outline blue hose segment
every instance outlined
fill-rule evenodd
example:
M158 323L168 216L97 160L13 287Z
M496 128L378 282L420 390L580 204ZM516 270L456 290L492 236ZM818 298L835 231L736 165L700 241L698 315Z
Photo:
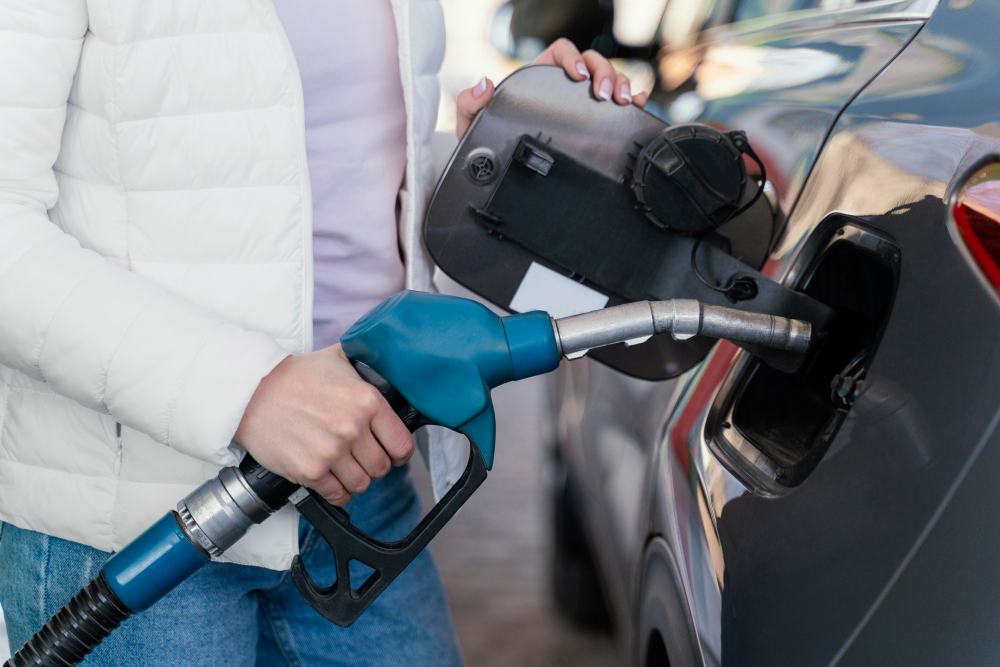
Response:
M171 511L106 562L102 570L106 580L119 599L134 612L140 612L148 608L210 560L189 541Z
M547 313L540 311L534 311L508 316L502 319L514 372L514 379L519 380L550 372L558 368L559 358L552 321Z

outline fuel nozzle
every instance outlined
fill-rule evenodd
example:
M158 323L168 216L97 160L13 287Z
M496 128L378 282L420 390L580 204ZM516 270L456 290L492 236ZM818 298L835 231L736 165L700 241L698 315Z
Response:
M655 334L670 333L674 339L683 340L699 335L730 340L735 343L801 354L808 351L811 339L811 324L805 321L711 305L688 299L675 299L662 301L644 301L615 306L592 312L560 319L552 319L560 356L575 360L593 349L622 342L629 346L643 343Z

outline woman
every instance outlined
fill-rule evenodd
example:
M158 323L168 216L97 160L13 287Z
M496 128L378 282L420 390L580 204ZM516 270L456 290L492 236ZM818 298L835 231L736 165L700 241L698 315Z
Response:
M204 0L0 0L0 502L0 597L15 650L98 571L110 552L129 542L198 484L249 451L265 466L347 508L358 526L383 540L401 537L416 523L420 509L403 465L413 453L413 439L380 396L358 378L336 343L340 333L367 309L401 288L430 289L430 263L419 243L419 221L434 178L429 169L444 34L439 6L434 1ZM131 618L87 660L99 665L320 665L371 664L448 665L462 662L439 579L429 553L418 558L349 631L335 629L298 597L286 570L299 550L319 584L334 578L328 550L288 507L228 551L147 612ZM560 40L538 62L561 65L573 80L593 79L595 96L624 105L631 101L628 81L599 56ZM459 136L493 95L493 83L485 79L458 98Z

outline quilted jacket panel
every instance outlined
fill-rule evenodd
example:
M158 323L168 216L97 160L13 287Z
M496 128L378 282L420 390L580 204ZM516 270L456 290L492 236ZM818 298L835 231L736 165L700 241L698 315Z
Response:
M171 507L189 490L239 457L230 439L257 384L285 355L311 350L312 284L311 205L305 155L301 84L290 46L269 0L0 0L0 271L0 520L108 550L121 548ZM433 184L430 148L439 95L436 75L444 49L443 19L437 0L393 0L407 112L407 171L399 233L407 260L407 284L414 289L430 288L430 263L419 243L418 220ZM289 510L258 527L226 555L234 561L286 569L297 550L296 515Z

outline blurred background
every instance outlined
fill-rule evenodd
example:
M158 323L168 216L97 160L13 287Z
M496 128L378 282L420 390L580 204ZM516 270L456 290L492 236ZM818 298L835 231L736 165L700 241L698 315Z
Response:
M532 61L550 43L559 37L568 37L582 50L592 48L611 58L615 67L631 77L633 92L652 90L655 73L651 64L655 51L651 46L656 39L667 0L487 0L442 0L448 40L440 77L442 91L438 119L438 131L453 132L455 125L455 99L460 92L486 76L496 83L518 68ZM681 0L672 4L699 5L703 2Z

